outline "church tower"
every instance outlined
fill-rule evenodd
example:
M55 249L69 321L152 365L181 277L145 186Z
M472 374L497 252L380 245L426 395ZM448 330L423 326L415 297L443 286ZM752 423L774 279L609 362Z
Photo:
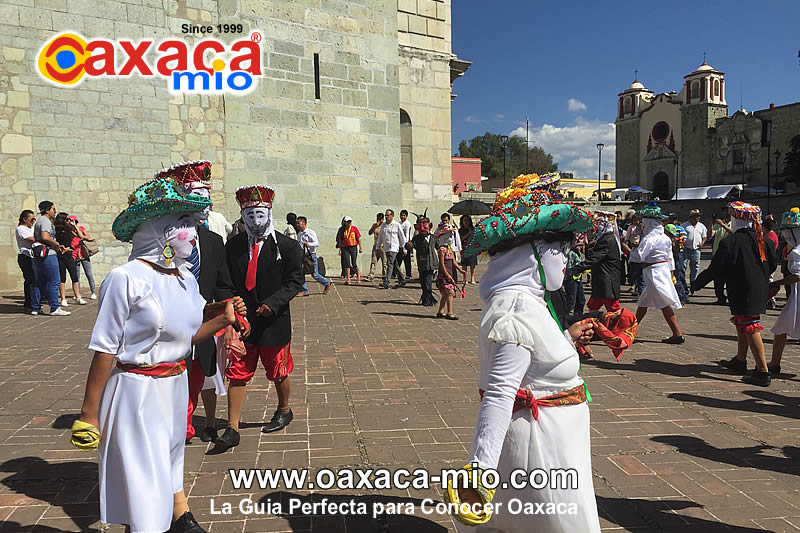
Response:
M637 79L631 85L628 89L618 95L618 113L616 121L616 181L617 187L628 187L634 185L640 185L640 111L649 105L654 93L648 89Z
M715 69L704 61L697 70L684 77L685 83L681 95L681 160L680 187L687 187L705 185L712 170L709 156L713 151L712 136L717 120L728 115L728 110L725 98L725 86L724 73Z

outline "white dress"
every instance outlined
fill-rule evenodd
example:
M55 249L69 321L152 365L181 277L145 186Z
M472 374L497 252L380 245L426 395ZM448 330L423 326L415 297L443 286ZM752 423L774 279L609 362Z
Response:
M102 523L130 524L132 533L162 533L170 529L173 509L173 494L182 490L188 387L187 372L169 377L157 378L126 372L114 367L103 392L98 413L101 441L98 449L100 509ZM191 350L191 339L202 324L202 313L205 301L201 296L195 280L190 274L182 278L157 272L136 259L112 270L100 287L98 316L89 346L91 350L114 355L118 361L128 364L151 365L182 361Z
M786 334L790 337L795 339L800 338L800 289L800 284L795 284L792 288L791 294L787 302L772 329L772 331L775 335ZM788 264L788 270L790 274L800 275L800 244L789 253L787 258Z
M224 347L223 337L213 337L216 344L216 373L212 376L206 376L203 385L202 390L215 389L216 396L227 396L227 391L225 381L225 372L228 363L227 352Z
M639 246L631 252L630 261L638 263L649 263L653 265L643 267L643 273L645 280L645 288L638 301L638 307L662 309L669 306L676 310L682 308L680 300L672 280L672 272L675 268L671 239L664 234L663 228L660 224L642 238Z
M481 533L599 533L600 529L592 478L588 404L539 408L538 420L534 420L530 409L512 410L517 389L529 388L537 399L584 385L579 375L579 358L574 346L559 329L541 298L518 290L506 289L494 293L485 305L481 321L479 355L480 362L479 387L486 391L479 413L470 461L485 469L497 469L503 482L508 482L511 471L516 469L531 470L574 469L577 473L577 489L549 488L497 489L492 504L501 504L487 524L475 527L458 524L458 531ZM533 503L573 504L574 514L536 514L514 513L516 503Z

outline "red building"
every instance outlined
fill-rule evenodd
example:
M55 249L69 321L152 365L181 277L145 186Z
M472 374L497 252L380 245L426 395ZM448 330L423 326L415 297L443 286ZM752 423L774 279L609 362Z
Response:
M453 193L458 194L467 191L481 191L481 158L469 158L452 156L452 179Z

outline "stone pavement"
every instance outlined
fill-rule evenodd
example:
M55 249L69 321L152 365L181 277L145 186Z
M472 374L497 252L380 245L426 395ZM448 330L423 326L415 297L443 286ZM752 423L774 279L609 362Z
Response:
M219 456L197 439L186 450L185 485L194 514L212 533L281 531L358 532L388 531L426 533L455 530L448 516L422 514L419 505L424 498L441 499L441 490L324 490L313 493L289 487L234 489L228 469L251 468L426 468L461 467L468 455L478 403L476 387L476 338L480 305L476 286L468 285L466 299L455 301L459 322L432 319L435 309L418 306L419 291L415 284L400 290L378 290L375 283L347 287L339 283L323 298L320 285L309 280L313 295L292 301L294 324L293 422L283 433L266 435L259 432L260 424L271 417L277 399L260 372L249 389L240 447ZM603 530L645 532L800 531L800 386L797 342L788 345L783 366L787 375L766 389L746 386L713 363L735 352L735 335L726 308L711 305L714 291L706 289L678 315L688 343L675 348L657 342L668 333L660 313L650 313L642 326L640 340L617 363L606 346L595 346L597 360L582 367L595 402L591 404L594 481ZM69 428L79 410L91 355L86 348L97 305L69 306L75 314L64 318L20 315L21 296L5 294L0 302L0 425L0 531L93 531L99 529L96 455L75 450L69 443ZM327 515L242 515L238 508L240 500L286 503L293 494L306 501L409 502L417 504L414 515L389 516L388 521ZM233 503L231 515L211 515L211 498L216 510ZM778 313L771 310L764 324L770 327ZM632 298L624 296L625 306L633 309Z

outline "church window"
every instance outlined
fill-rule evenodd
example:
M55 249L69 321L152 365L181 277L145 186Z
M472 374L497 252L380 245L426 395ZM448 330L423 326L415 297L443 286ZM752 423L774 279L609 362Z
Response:
M413 154L412 131L412 125L411 120L406 110L400 109L400 134L401 156L401 176L402 182L407 183L413 182Z
M714 88L714 95L715 99L719 99L720 93L720 83L718 79L716 79L713 86Z
M699 98L700 96L700 82L698 81L694 81L691 85L691 98Z
M660 121L653 126L652 133L652 137L654 141L659 142L665 142L668 137L670 132L670 128L668 124L664 121Z
M624 101L624 113L627 114L632 113L632 101L631 97L626 97Z

